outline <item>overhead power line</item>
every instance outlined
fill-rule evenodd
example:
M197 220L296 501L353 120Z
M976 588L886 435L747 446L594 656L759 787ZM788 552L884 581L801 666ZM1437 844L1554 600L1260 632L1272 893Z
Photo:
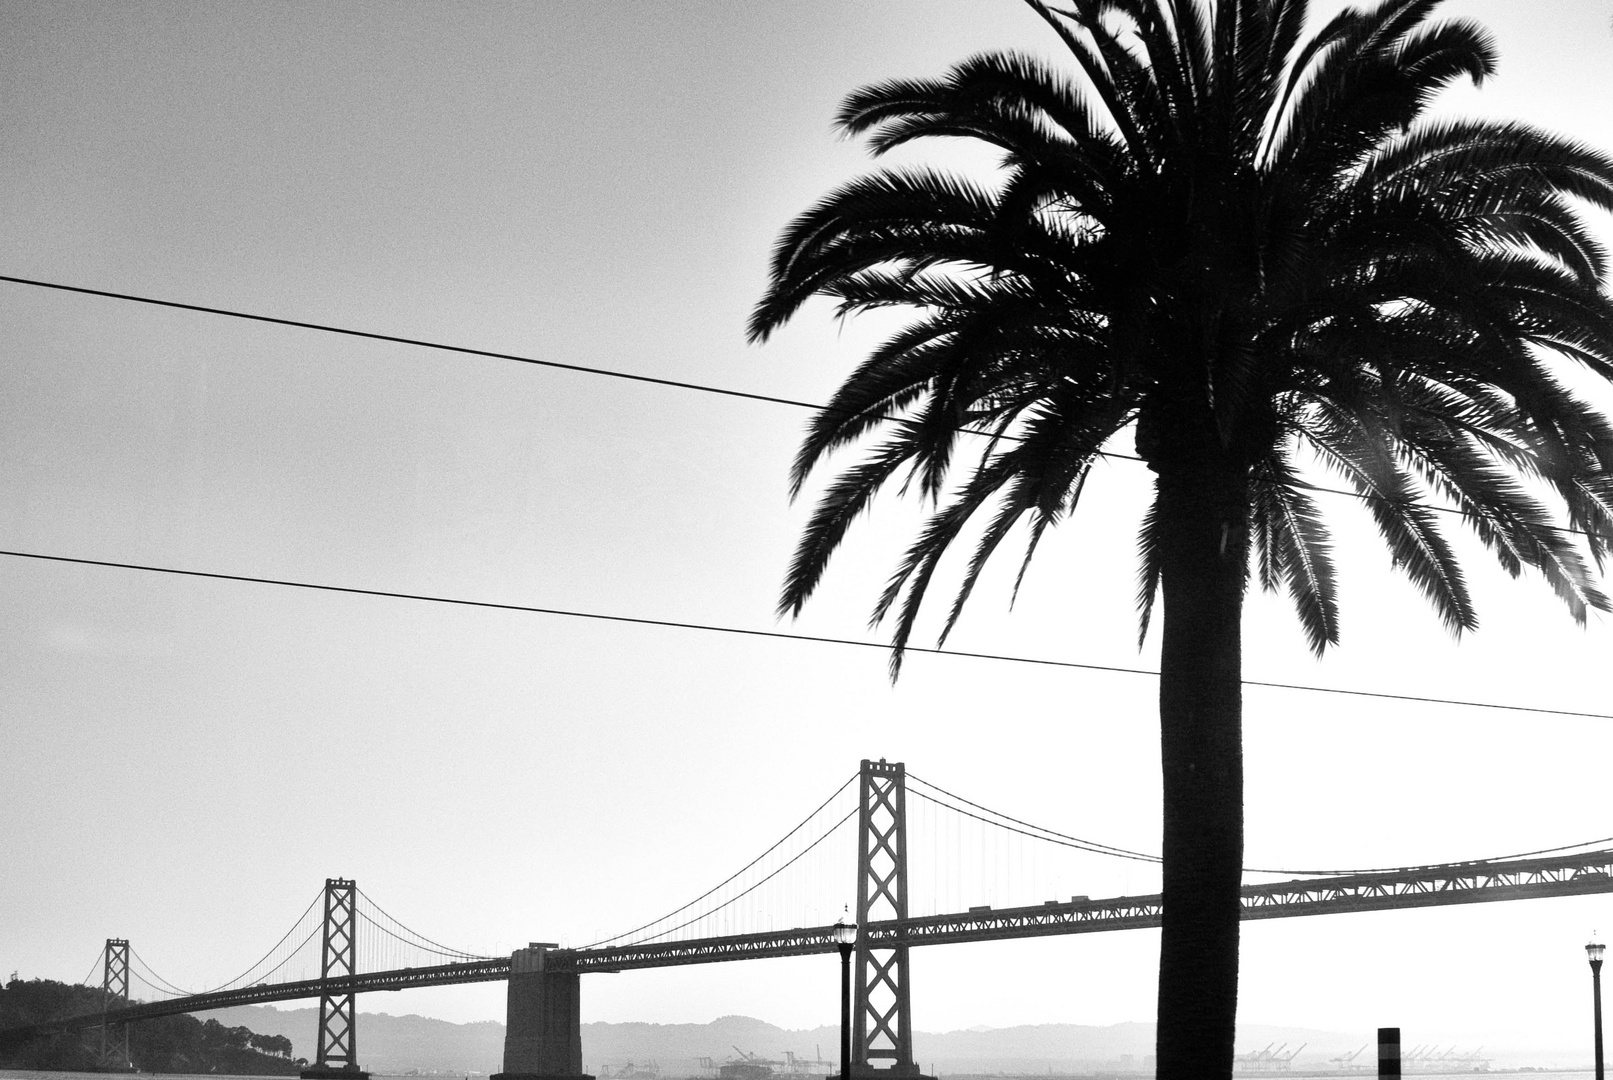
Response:
M889 650L886 644L863 640L604 613L291 580L11 550L0 550L0 556L47 562L129 570L177 576L284 587L312 591L416 601L428 603L763 638ZM1242 686L1485 709L1612 721L1613 714L1300 684L1243 678ZM1161 673L1152 669L909 645L906 652L958 658L987 660L1062 668L1156 677Z
M5 275L0 275L0 281L39 288L238 319L485 358L503 360L529 365L786 406L817 412L837 411L828 405L704 384L544 359L526 355L489 350L248 312ZM1018 442L1017 436L961 427L960 432ZM1141 461L1134 456L1102 452L1102 456L1123 460ZM886 416L890 420L900 423L913 423L898 416Z
M0 281L19 285L308 330L522 364L810 410L816 412L836 411L829 405L715 386L485 349L274 316L7 275L0 275ZM1365 501L1390 501L1382 496L1302 482L1298 485L1314 492L1333 494ZM960 432L1017 442L1016 435L965 428ZM1096 454L1107 459L1142 463L1140 456L1101 450ZM1412 503L1442 513L1461 515L1461 509L1426 503ZM1559 526L1544 527L1566 535L1591 536L1584 530ZM899 416L887 416L893 422L912 423Z
M661 386L820 411L824 411L825 406L802 401L677 380L465 346L247 312L5 275L0 275L0 281L51 290L119 300L148 305L315 331L362 339L410 346Z

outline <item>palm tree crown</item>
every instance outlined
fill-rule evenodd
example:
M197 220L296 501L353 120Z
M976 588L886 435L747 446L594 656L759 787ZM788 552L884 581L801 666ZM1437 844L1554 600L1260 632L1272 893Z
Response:
M1495 66L1487 36L1467 22L1423 26L1434 2L1388 2L1371 14L1348 10L1298 48L1305 3L1226 2L1204 17L1195 5L1135 2L1042 9L1088 77L1086 94L1041 62L1021 55L977 55L938 80L895 80L851 94L837 119L880 152L921 137L967 136L1000 148L1003 168L996 188L924 170L887 171L842 187L792 224L776 246L770 289L752 317L751 338L764 339L814 294L836 297L844 314L902 305L918 316L857 368L810 429L794 464L795 491L829 452L879 431L886 439L831 486L805 530L780 607L798 614L852 521L892 477L911 475L924 495L944 501L877 604L876 621L900 600L896 663L937 563L974 513L992 511L946 625L949 630L985 561L1015 525L1028 520L1030 544L1073 507L1091 463L1118 432L1135 423L1138 453L1158 472L1190 471L1205 448L1248 477L1247 522L1260 584L1289 590L1315 649L1338 641L1337 601L1325 527L1296 469L1307 456L1339 472L1367 502L1396 559L1454 630L1477 625L1466 587L1425 495L1455 506L1510 572L1536 567L1581 621L1588 606L1607 607L1574 544L1533 489L1547 482L1599 561L1608 524L1613 434L1605 417L1565 387L1541 347L1613 379L1613 311L1598 288L1608 257L1576 218L1571 198L1613 209L1613 160L1518 123L1417 121L1434 90L1461 74L1479 80ZM1158 515L1148 517L1141 541L1144 627L1158 583ZM946 491L966 430L995 436L959 490Z
M874 607L875 623L895 612L893 674L937 567L965 530L975 540L940 636L950 631L983 568L1005 539L1023 529L1027 563L1044 531L1074 510L1093 462L1128 427L1153 476L1155 500L1140 526L1142 632L1162 596L1161 722L1165 796L1165 924L1160 987L1160 1075L1229 1075L1241 850L1241 602L1249 578L1291 595L1309 643L1319 653L1340 636L1330 538L1303 473L1328 469L1362 497L1394 558L1455 633L1477 625L1469 593L1441 524L1453 510L1510 573L1538 570L1578 620L1610 603L1592 579L1613 534L1613 424L1571 386L1571 367L1613 383L1613 305L1600 289L1609 257L1580 221L1579 206L1613 210L1613 158L1521 124L1425 117L1435 92L1459 77L1482 82L1497 60L1487 33L1468 21L1430 22L1439 0L1392 0L1342 12L1306 39L1304 0L1026 0L1063 42L1073 75L1024 54L978 54L937 79L896 79L847 97L837 123L880 153L921 138L961 137L997 148L1001 165L989 183L915 167L874 173L835 190L784 230L749 331L764 340L815 295L834 299L844 315L895 306L912 319L872 350L810 426L793 466L794 491L835 451L861 444L865 453L834 477L812 513L787 574L780 611L798 614L854 521L887 484L912 485L935 506Z

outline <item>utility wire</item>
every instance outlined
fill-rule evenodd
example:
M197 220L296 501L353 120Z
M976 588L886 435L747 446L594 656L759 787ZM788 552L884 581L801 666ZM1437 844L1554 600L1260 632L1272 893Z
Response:
M430 603L580 619L716 633L735 633L741 637L778 638L787 642L814 642L820 645L850 645L887 651L891 646L852 638L826 637L817 633L787 633L782 630L759 630L697 622L608 614L559 608L540 608L534 604L499 603L493 600L467 600L461 596L437 596L430 593L405 593L379 588L363 588L240 574L223 574L138 563L116 563L107 559L84 559L63 555L43 555L34 551L0 551L2 557L117 569L261 585L280 585L285 588L305 588L311 592L344 593L355 596L381 596L390 600L416 600ZM1592 721L1613 721L1611 712L1582 712L1575 709L1549 709L1529 704L1509 704L1367 690L1348 690L1338 687L1312 687L1303 683L1245 679L1239 685L1314 693L1326 693L1387 701L1414 701L1425 704L1451 704L1476 709L1501 709L1508 712L1536 712L1545 716L1583 717ZM1149 667L1125 667L1114 664L1086 664L1070 659L1054 659L907 645L907 652L999 661L1014 664L1036 664L1043 667L1070 667L1079 671L1104 671L1127 675L1160 675Z
M5 275L0 275L2 282L245 320L478 357L503 360L535 366L789 406L823 412L825 407L813 403L713 386L589 366L536 358L526 355L487 350L445 343L259 314Z
M845 412L824 404L743 391L710 385L550 360L516 354L260 314L0 274L1 282L194 312L453 353L507 361L548 368L786 406L818 412ZM1301 481L1296 485L1320 493L1334 494L1364 501L1392 501L1385 496L1328 487ZM1017 436L965 427L958 431L987 438L1019 441ZM1135 455L1099 450L1095 454L1106 459L1142 463L1143 459ZM1569 535L1592 536L1588 531L1549 524L1546 529ZM1425 503L1413 503L1438 512L1461 515L1462 509ZM909 426L917 422L893 415L882 418Z
M827 405L703 384L543 359L521 354L508 353L259 314L4 275L0 275L0 281L9 283L277 325L485 358L505 360L529 365L786 406L817 412L837 412L852 416L855 410L839 410ZM995 439L1020 441L1017 435L960 427L959 432ZM918 422L894 415L887 415L880 418L915 427ZM1103 456L1135 461L1142 460L1131 456L1099 452Z
M765 638L888 650L889 645L863 640L611 614L289 580L10 550L0 550L0 557L129 570L186 577L278 586L314 591L416 601L466 607ZM1242 679L1242 686L1443 705L1588 719L1613 720L1613 714L1405 694L1248 679ZM1158 670L1123 666L908 645L906 652L939 656L1000 661L1052 667L1158 677Z

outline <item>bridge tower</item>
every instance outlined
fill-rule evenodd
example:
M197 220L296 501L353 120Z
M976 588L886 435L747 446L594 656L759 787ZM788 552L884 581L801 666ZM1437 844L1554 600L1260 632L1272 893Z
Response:
M861 928L877 920L906 920L908 915L905 765L864 760L860 769L858 875L856 920L859 928L853 996L852 1078L919 1077L919 1070L913 1059L908 945L900 939L896 945L871 946ZM876 1067L875 1060L891 1064Z
M367 1080L369 1074L360 1070L357 1064L355 994L351 987L351 977L356 974L356 885L352 879L335 878L326 880L322 938L321 989L316 1063L300 1074L308 1080L335 1078L346 1080ZM346 989L333 991L328 984L333 980L348 980Z
M98 1060L98 1071L134 1072L129 1053L129 1023L108 1025L106 1015L109 1010L128 1004L130 947L127 939L106 939L103 962L103 1003Z

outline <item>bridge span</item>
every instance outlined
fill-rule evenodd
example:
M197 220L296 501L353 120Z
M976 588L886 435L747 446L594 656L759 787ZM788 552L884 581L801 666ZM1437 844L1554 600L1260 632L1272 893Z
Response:
M1531 899L1613 892L1613 851L1608 849L1571 856L1457 864L1416 870L1294 880L1243 887L1242 919L1251 920ZM953 914L871 922L861 929L871 943L912 947L1150 928L1160 926L1161 896L1150 894L1093 900L1084 898L997 909L986 907ZM117 1023L230 1007L342 994L508 980L512 958L496 958L247 987L134 1005L104 1013L106 1022ZM787 930L615 947L547 950L547 969L597 973L733 961L835 953L832 925ZM100 1026L104 1014L97 1013L0 1033L0 1040Z
M1242 887L1242 919L1249 920L1402 909L1613 892L1613 849L1571 856L1457 864L1402 871L1293 880ZM869 922L861 931L872 945L913 947L1159 927L1162 907L1159 894L1092 900L1083 898L1010 908L977 907L961 913ZM586 973L835 952L831 926L737 936L581 950L553 950L548 964Z
M572 949L537 943L511 956L360 972L354 956L355 884L335 878L326 883L323 978L246 986L142 1003L0 1032L0 1046L40 1036L100 1027L107 1047L107 1030L143 1019L227 1007L308 998L320 999L319 1059L305 1076L357 1078L354 996L360 993L501 980L509 984L504 1078L580 1078L580 976L584 974L838 952L831 926ZM861 776L853 1076L917 1077L912 1055L907 952L914 947L1159 927L1163 907L1159 894L1091 899L1084 897L996 909L984 906L944 915L910 916L907 911L904 771L902 765L864 761ZM1247 885L1242 888L1242 918L1250 920L1379 911L1613 892L1613 849L1538 857L1461 863ZM115 974L112 942L107 951L107 986L127 987L128 942L121 942L124 970Z

